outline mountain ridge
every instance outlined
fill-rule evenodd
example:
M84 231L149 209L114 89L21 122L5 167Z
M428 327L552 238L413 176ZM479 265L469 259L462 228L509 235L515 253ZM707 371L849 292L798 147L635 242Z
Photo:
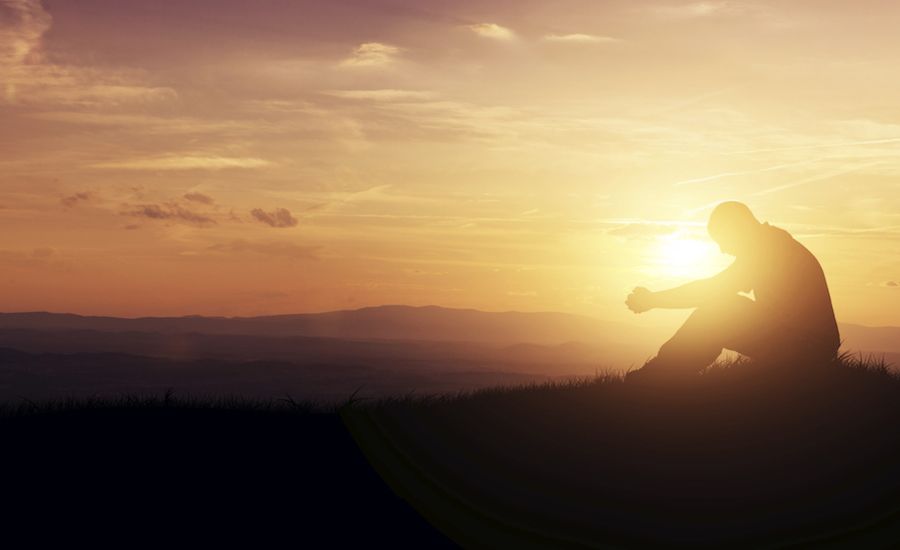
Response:
M327 312L248 317L209 317L201 316L124 318L107 316L89 316L67 313L39 312L18 312L0 313L0 329L64 330L97 330L111 332L157 332L167 334L189 333L266 335L271 336L303 336L378 339L490 342L511 344L525 342L559 344L571 341L607 341L607 335L626 331L626 327L587 316L557 312L484 312L479 310L446 308L439 306L413 306L391 305Z
M392 304L324 312L232 317L195 315L160 317L133 317L97 316L40 311L24 312L0 312L0 329L57 330L91 330L105 332L137 332L167 334L203 334L287 337L305 336L323 338L452 342L488 342L500 345L531 343L546 345L557 345L573 342L584 342L602 345L656 346L664 335L658 327L648 328L607 321L587 315L561 312L485 311L469 308L451 308L435 305L417 306ZM900 353L900 326L870 326L853 323L840 323L841 336L849 349Z

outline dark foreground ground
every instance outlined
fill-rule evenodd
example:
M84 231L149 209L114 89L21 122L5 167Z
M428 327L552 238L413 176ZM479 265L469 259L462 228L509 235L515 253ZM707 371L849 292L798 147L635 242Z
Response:
M36 542L45 539L115 545L254 542L258 545L430 547L451 546L531 548L642 547L808 547L890 548L900 543L900 380L880 368L847 362L806 368L744 364L711 372L688 384L639 385L613 378L561 385L485 391L454 398L412 398L350 404L330 412L313 412L291 402L195 402L172 399L23 406L1 418L4 532L19 531Z
M449 541L392 491L369 465L337 414L310 414L287 405L248 402L196 403L162 399L118 403L75 403L56 412L34 412L0 420L2 487L2 539L9 541L17 534L35 548L49 542L92 547L235 547L239 548L304 547L338 548L353 547L452 547Z

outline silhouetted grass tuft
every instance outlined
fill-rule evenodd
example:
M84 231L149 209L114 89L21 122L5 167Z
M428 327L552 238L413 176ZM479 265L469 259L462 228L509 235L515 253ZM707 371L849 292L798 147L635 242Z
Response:
M801 365L766 364L743 357L715 363L694 379L686 381L687 385L658 389L673 392L695 391L694 389L720 383L725 384L755 383L760 381L782 385L815 386L840 380L857 380L874 384L886 384L900 391L900 371L892 370L890 365L881 357L871 354L844 353L833 362L825 364ZM625 373L613 371L603 371L593 376L575 377L566 379L515 385L498 386L462 391L450 394L418 394L411 392L402 396L392 396L369 400L349 399L340 409L376 409L398 406L421 407L453 405L476 401L502 400L508 398L533 398L539 396L551 400L561 395L589 392L632 391L633 385L625 380Z
M0 418L91 410L139 409L200 410L229 410L247 412L322 414L400 406L413 407L445 406L470 402L539 397L551 400L561 395L589 392L606 392L630 388L623 372L599 371L596 375L517 385L503 385L456 392L423 394L412 391L404 395L373 398L361 396L362 388L358 388L343 401L335 403L296 399L289 395L274 400L228 395L214 398L179 394L172 388L161 395L125 394L115 397L74 397L56 400L34 401L24 398L14 402L0 403ZM690 383L692 387L720 383L750 382L760 378L786 384L814 384L837 379L854 379L900 386L900 372L893 370L884 358L872 354L844 353L832 364L797 367L793 365L765 365L743 357L714 364Z
M172 389L161 395L126 394L115 397L75 397L56 400L40 401L25 399L15 402L0 403L0 418L13 418L27 416L91 411L100 412L111 412L128 410L211 411L224 410L251 413L301 414L328 414L336 412L339 406L322 404L313 401L297 400L290 396L276 399L262 399L231 395L212 398L187 395L177 395Z

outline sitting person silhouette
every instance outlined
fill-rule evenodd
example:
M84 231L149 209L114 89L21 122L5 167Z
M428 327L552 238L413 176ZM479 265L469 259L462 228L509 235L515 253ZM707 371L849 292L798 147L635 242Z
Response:
M834 359L841 342L823 270L813 254L784 230L758 221L746 205L738 202L723 202L712 211L707 227L708 233L724 253L735 256L735 261L727 268L713 277L688 283L669 290L654 292L642 287L636 287L627 298L626 305L636 314L655 308L696 308L683 325L660 349L657 355L639 370L630 372L628 377L641 379L650 374L680 376L697 373L716 360L724 347L755 359L783 361L822 362ZM753 290L755 300L737 294Z

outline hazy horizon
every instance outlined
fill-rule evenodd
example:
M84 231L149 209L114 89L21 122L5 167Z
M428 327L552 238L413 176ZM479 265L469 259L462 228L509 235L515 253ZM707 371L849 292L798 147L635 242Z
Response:
M15 311L9 310L0 310L0 315L30 314L73 315L81 317L104 317L129 320L152 318L199 318L246 319L265 317L280 317L296 315L312 315L332 313L351 312L384 308L399 308L422 309L432 308L455 311L467 311L491 314L562 314L594 320L602 323L631 325L631 328L643 328L660 329L667 328L671 320L667 318L657 319L655 323L643 323L623 321L611 321L601 316L585 313L545 310L491 310L476 308L446 306L438 304L429 304L415 305L395 303L340 309L329 309L310 311L296 311L272 314L261 313L256 315L211 315L195 314L173 315L121 315L91 314L74 311L28 310ZM872 328L900 328L895 325L871 325L838 321L842 325L851 325Z

